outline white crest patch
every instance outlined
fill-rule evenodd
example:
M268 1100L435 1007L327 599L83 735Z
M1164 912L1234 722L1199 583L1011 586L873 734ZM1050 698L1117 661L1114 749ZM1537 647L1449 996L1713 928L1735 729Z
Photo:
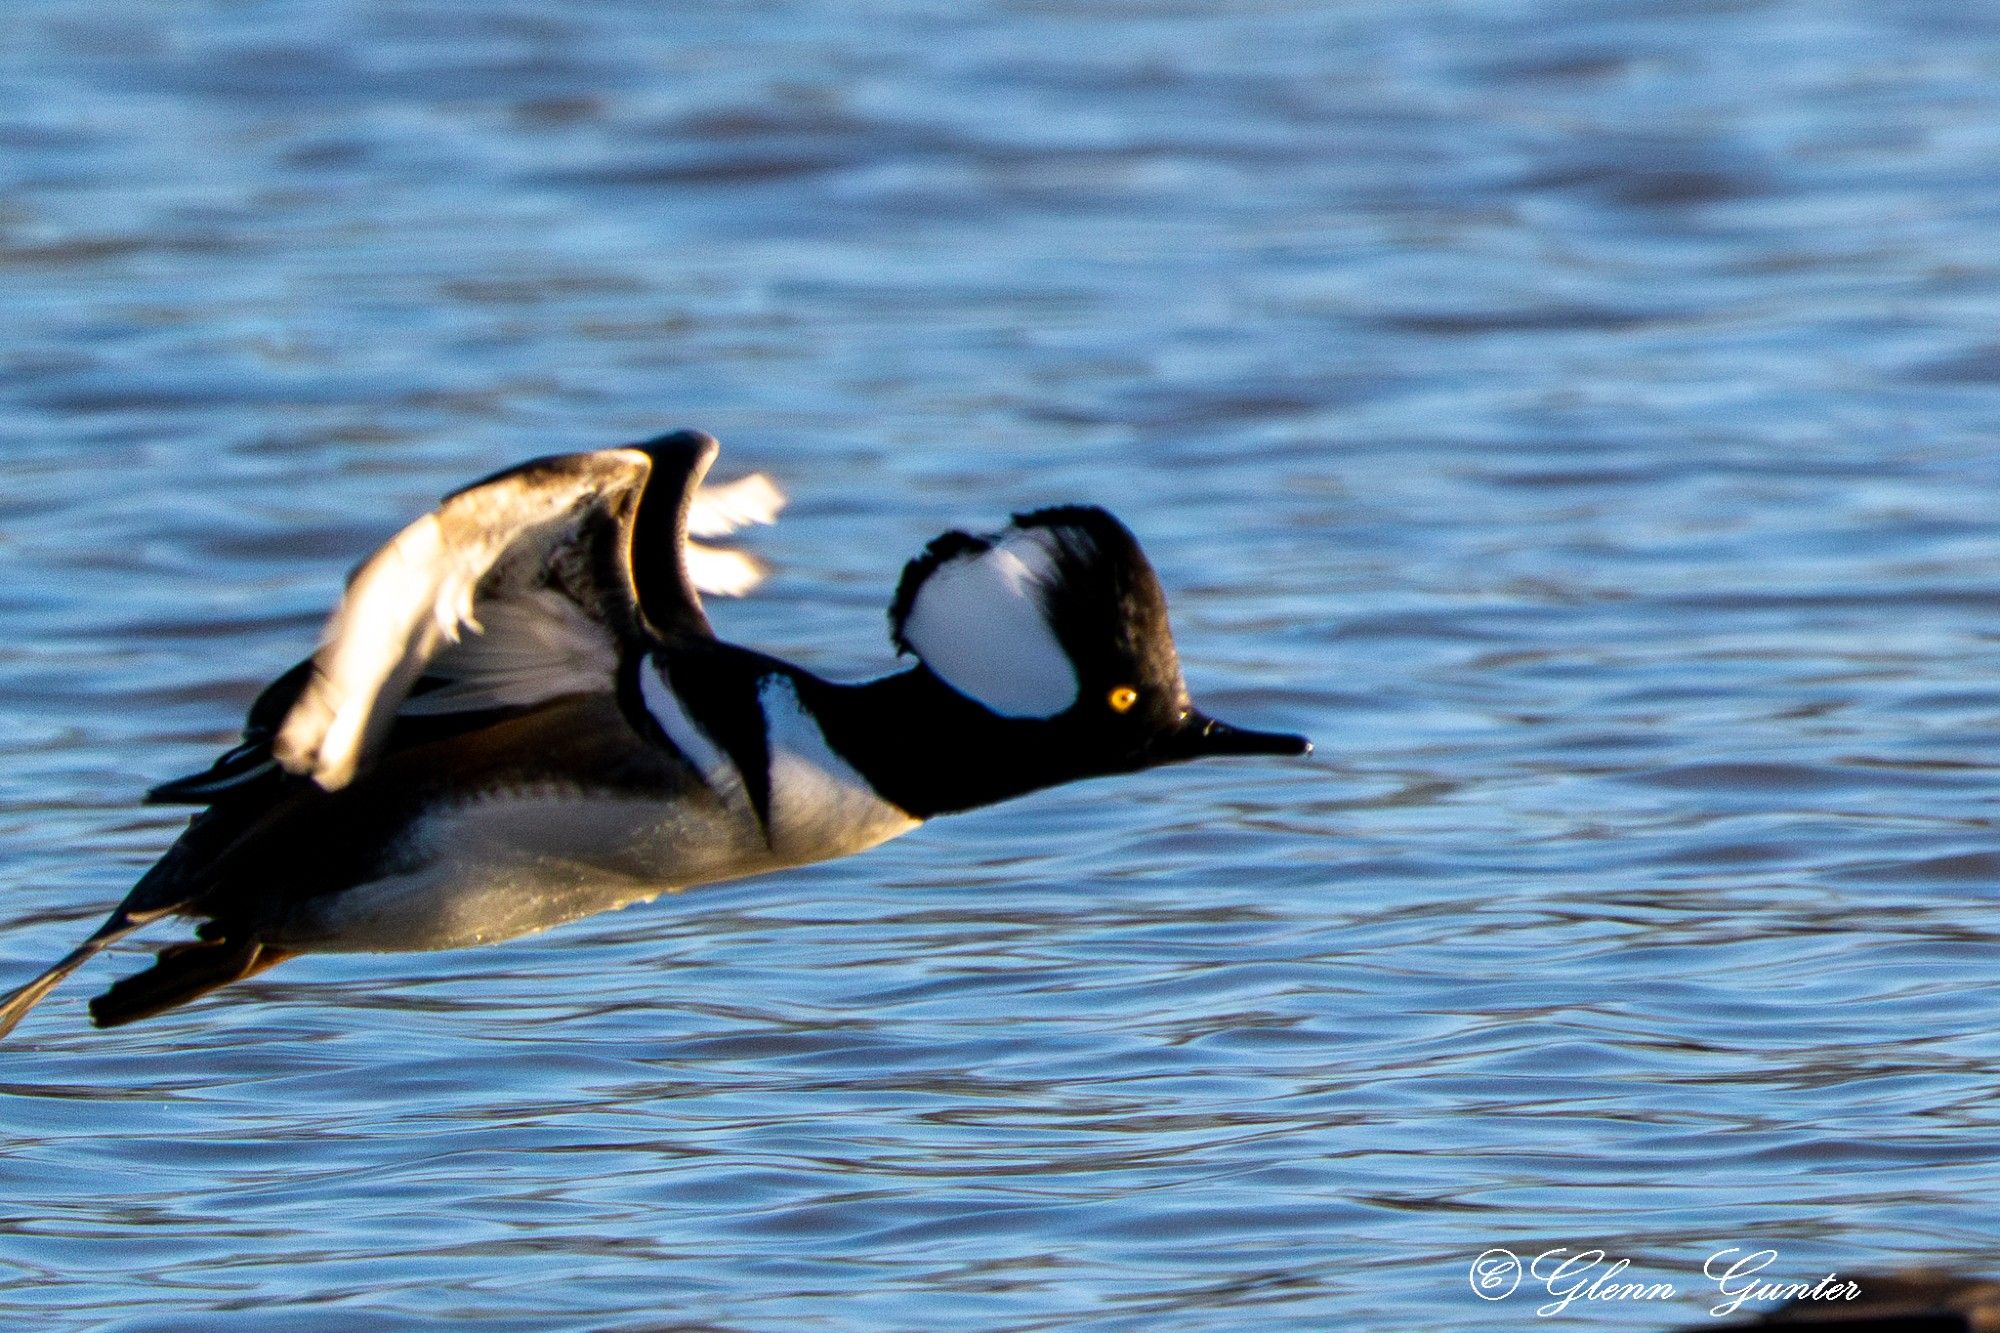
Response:
M1080 688L1075 669L1047 621L1042 605L1042 590L1053 585L1057 577L1050 537L1044 530L1017 531L984 552L965 555L940 565L920 586L901 629L902 637L933 672L954 688L1005 717L1050 717L1074 705Z
M802 707L791 679L778 674L765 678L758 697L765 716L770 759L770 830L773 848L784 863L795 864L847 855L869 848L916 827L920 821L878 795L866 779L830 747L816 719Z

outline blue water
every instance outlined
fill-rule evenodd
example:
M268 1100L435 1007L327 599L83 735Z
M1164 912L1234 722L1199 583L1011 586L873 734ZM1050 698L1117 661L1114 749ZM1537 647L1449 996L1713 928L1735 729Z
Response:
M1551 1323L1646 1328L1702 1316L1702 1258L1730 1244L1776 1248L1784 1277L1985 1259L2000 1242L2000 934L2000 503L2000 15L1949 3L1170 3L432 5L13 0L0 71L0 977L26 976L89 930L176 832L142 788L208 761L260 683L304 652L347 567L441 492L518 458L697 425L725 440L724 469L773 471L795 504L756 544L778 572L756 599L714 607L724 634L837 675L889 666L882 612L901 561L939 530L1062 499L1107 503L1141 534L1169 589L1192 686L1217 714L1314 735L1313 760L1216 763L1057 791L931 827L859 859L665 900L482 952L304 959L155 1023L93 1034L81 1001L144 956L131 946L85 970L0 1049L0 1315L80 1327L391 1328L456 1318L496 1328L1520 1328L1531 1309L1475 1301L1465 1271L1480 1250L1600 1247L1684 1292L1678 1305L1595 1302Z

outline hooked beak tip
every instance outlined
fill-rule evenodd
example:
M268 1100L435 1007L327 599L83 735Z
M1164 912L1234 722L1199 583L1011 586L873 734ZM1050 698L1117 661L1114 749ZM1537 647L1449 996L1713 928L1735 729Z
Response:
M1164 748L1166 758L1183 759L1219 755L1265 755L1302 757L1313 753L1312 741L1302 735L1260 731L1232 726L1195 711L1189 715L1180 730L1170 735Z

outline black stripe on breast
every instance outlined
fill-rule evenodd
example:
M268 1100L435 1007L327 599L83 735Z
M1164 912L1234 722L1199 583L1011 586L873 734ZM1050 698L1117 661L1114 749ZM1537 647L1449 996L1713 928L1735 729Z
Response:
M758 694L767 672L764 662L748 653L710 640L708 644L687 643L669 652L655 655L650 664L664 667L667 683L691 721L730 758L740 772L748 799L767 844L771 840L770 819L771 789L768 725ZM659 729L641 700L638 706L656 733Z
M640 678L641 671L654 669L653 659L643 654L628 654L621 657L616 677L615 692L620 711L634 730L652 744L679 755L679 749L659 724L646 704ZM683 756L692 765L692 758Z

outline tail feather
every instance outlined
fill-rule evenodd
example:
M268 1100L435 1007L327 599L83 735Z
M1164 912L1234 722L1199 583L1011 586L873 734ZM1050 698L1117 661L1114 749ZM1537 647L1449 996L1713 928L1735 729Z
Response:
M223 939L182 942L161 950L151 968L120 980L89 1003L93 1023L100 1028L116 1027L148 1018L263 971L292 956L293 952L254 942Z
M128 934L140 924L121 914L115 916L84 942L39 976L0 999L0 1037L6 1036L34 1006L61 982L108 945Z

